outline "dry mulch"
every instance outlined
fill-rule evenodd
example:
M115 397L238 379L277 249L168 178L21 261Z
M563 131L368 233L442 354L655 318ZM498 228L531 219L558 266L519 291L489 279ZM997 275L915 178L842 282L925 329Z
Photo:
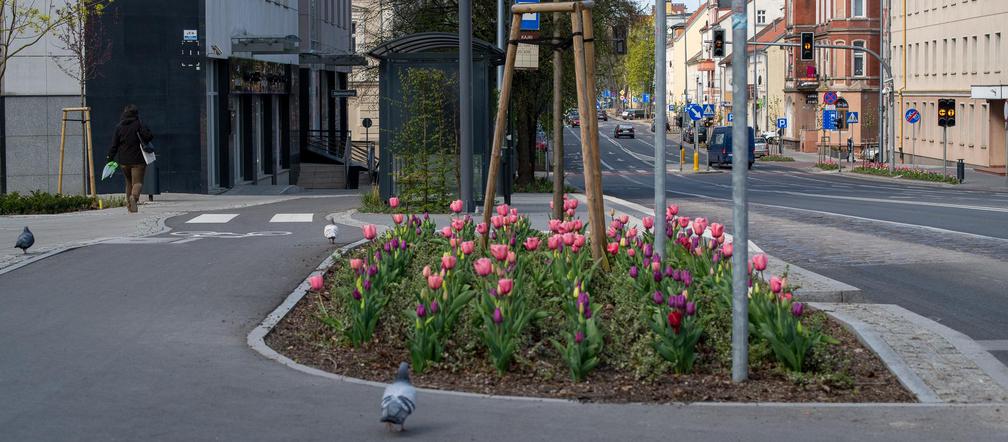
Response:
M731 383L730 368L697 363L697 373L687 375L661 374L650 380L636 379L632 372L601 365L584 382L575 383L567 375L551 377L550 373L567 373L565 369L552 364L562 364L550 348L538 348L520 355L522 362L513 364L512 371L500 377L485 358L477 358L455 370L435 365L422 375L413 375L413 383L420 387L486 394L559 398L590 402L696 402L701 401L730 402L915 402L914 398L873 352L866 348L845 328L833 320L825 321L824 332L840 341L838 354L849 355L850 366L846 369L850 382L839 384L832 380L810 375L797 380L770 363L750 368L750 381L740 384ZM328 294L308 293L265 339L271 348L299 363L341 375L380 382L389 382L400 362L410 360L405 336L394 336L378 327L373 342L359 349L343 345L333 338L333 332L314 317L319 297Z

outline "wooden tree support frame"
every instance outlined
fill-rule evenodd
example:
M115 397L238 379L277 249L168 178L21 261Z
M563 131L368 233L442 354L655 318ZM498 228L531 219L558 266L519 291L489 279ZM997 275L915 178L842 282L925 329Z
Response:
M97 197L95 180L91 122L91 111L90 107L73 107L62 109L62 115L60 141L60 149L57 193L63 194L63 176L65 152L66 131L67 121L76 121L68 118L69 114L75 112L80 112L82 119L80 120L83 124L84 147L86 156L87 167L85 176L82 177L84 194L89 194L93 197ZM90 185L90 191L88 191L88 185Z
M533 3L516 4L511 7L512 19L495 124L495 128L484 199L483 222L488 226L495 201L496 180L499 174L501 152L514 72L514 68L522 14L558 12L571 14L573 39L575 78L579 113L583 122L580 127L583 166L589 218L591 252L594 260L599 262L604 271L609 271L609 265L604 253L605 235L604 206L601 181L601 169L598 142L598 128L596 109L592 98L595 88L595 53L591 11L593 6L592 1ZM488 233L483 235L483 244L487 245Z

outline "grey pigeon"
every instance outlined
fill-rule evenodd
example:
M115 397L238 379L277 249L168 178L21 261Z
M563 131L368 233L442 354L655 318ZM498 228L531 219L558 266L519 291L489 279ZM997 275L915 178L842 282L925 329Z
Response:
M16 241L15 248L20 248L26 254L28 248L32 247L35 241L34 236L27 226L26 226Z
M415 406L416 390L410 381L409 372L410 368L408 363L402 362L399 367L395 381L384 390L381 406L381 422L385 422L389 431L393 430L393 424L399 425L399 431L403 431L406 418L415 410Z

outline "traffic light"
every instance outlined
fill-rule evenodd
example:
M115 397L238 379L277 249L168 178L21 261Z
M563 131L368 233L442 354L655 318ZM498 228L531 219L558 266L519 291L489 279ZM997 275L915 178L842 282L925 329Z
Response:
M801 60L806 61L814 59L814 34L811 32L802 32L801 35Z
M941 127L955 127L955 99L938 99L938 125Z
M713 34L712 53L713 57L725 57L725 29L718 28L712 30Z
M626 27L621 25L613 26L613 38L615 53L619 55L625 55L627 52L627 46L626 42L627 36L627 31Z

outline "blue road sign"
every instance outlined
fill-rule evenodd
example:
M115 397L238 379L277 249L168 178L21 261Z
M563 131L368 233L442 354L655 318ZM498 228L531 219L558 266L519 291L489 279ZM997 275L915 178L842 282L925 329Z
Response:
M729 122L733 122L733 113L728 113L727 116L727 121Z
M633 103L637 103L639 100L637 99L639 98L635 96L631 98Z
M905 113L905 120L911 124L915 124L920 121L921 115L918 110L914 108L909 108Z
M670 104L669 106L668 104L668 111L671 112L675 112L675 105Z
M847 117L847 121L846 119L847 124L855 124L859 123L859 113L857 112L848 112Z
M836 122L837 116L837 110L823 110L823 130L828 130L833 131L837 130Z
M687 106L686 110L690 117L692 121L697 121L703 118L703 109L700 105L695 103L692 103Z
M786 128L787 128L788 124L788 122L786 118L778 118L777 121L777 128L781 129Z
M715 114L715 110L713 105L711 104L705 104L703 107L703 116L706 117L713 117Z
M825 104L831 105L835 104L838 100L838 94L834 91L829 91L824 94L824 100Z
M522 15L520 30L523 31L536 31L540 30L540 15L537 13L527 13ZM539 0L515 0L515 3L539 3Z
M642 102L645 103L650 103L650 98L651 98L650 94L646 93L645 92L642 96Z

